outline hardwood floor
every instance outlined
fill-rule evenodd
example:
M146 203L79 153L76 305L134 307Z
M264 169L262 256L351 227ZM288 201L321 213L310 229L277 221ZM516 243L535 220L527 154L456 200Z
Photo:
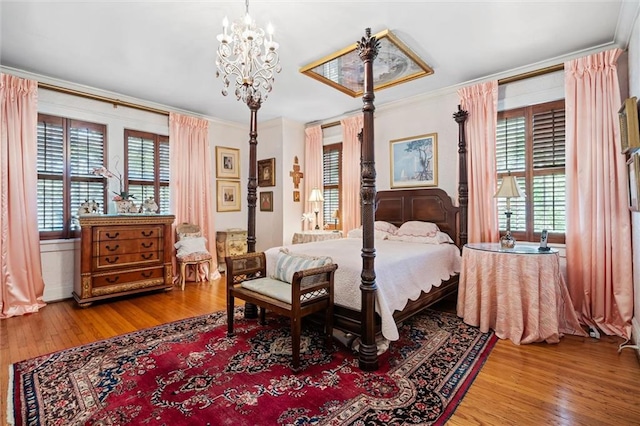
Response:
M599 340L566 335L558 345L538 344L517 346L506 340L499 341L468 392L450 420L450 425L640 425L640 366L633 350L627 349L617 352L622 339L606 336ZM211 285L188 283L184 292L178 289L97 303L87 308L81 308L72 300L51 303L36 314L0 320L0 424L4 423L7 406L8 367L12 363L36 356L172 321L225 309L224 281L220 280ZM451 305L444 304L439 309L451 310Z

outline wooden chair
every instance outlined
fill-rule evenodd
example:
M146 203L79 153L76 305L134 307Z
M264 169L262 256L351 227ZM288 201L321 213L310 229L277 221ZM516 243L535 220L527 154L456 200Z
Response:
M177 250L176 257L180 272L179 280L182 290L184 290L186 279L186 267L189 265L195 265L195 270L196 282L199 282L199 275L198 270L200 264L205 263L209 264L208 277L210 277L213 271L213 257L206 248L206 241L203 237L199 226L194 224L186 223L182 223L176 227L177 239L175 246ZM210 281L208 278L206 281Z
M333 321L333 298L334 276L337 265L333 263L318 267L297 271L293 275L291 283L274 278L266 276L266 259L264 253L258 252L224 258L226 262L228 337L234 335L233 321L234 317L234 298L239 298L259 307L260 324L265 325L265 310L268 309L280 315L289 317L291 321L292 351L292 364L291 368L294 373L301 371L300 364L300 347L301 321L303 317L319 311L325 311L325 330L328 348L332 347Z

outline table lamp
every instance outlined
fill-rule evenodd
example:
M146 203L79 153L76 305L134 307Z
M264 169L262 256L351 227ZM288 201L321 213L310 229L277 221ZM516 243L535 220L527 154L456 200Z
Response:
M507 219L506 226L506 234L500 238L500 244L502 249L510 249L514 248L516 240L512 236L510 230L510 218L512 213L510 209L510 199L524 197L524 194L519 187L515 177L509 172L507 176L503 177L500 187L494 196L497 198L506 198L506 207L505 214Z
M334 230L337 230L337 223L339 215L339 210L337 209L335 209L332 214L332 218L334 219Z
M314 207L315 219L316 224L314 229L318 230L319 229L318 219L319 207L319 203L324 201L324 198L322 192L317 188L313 188L309 197L308 201L314 203Z

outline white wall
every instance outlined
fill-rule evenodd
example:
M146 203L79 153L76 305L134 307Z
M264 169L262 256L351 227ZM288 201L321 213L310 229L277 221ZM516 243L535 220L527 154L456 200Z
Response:
M640 245L640 212L632 212L632 234L633 256L634 309L634 316L632 322L633 332L632 330L633 339L636 344L640 343ZM640 98L640 22L637 18L632 34L628 49L628 82L629 96L635 96Z

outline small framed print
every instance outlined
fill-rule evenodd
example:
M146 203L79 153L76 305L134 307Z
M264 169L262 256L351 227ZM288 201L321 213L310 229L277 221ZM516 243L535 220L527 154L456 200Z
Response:
M258 186L263 187L268 187L275 186L275 157L270 159L260 160L258 162Z
M638 200L640 193L640 153L633 152L630 156L629 160L627 161L628 171L629 195L629 207L631 211L639 211L639 204Z
M640 148L640 133L638 113L638 104L636 96L625 100L618 112L620 129L621 152L625 154L630 151L634 151Z
M293 191L293 201L296 202L300 202L300 191Z
M216 177L226 179L240 179L239 149L230 148L226 147L216 146Z
M260 203L260 211L267 211L272 212L273 210L273 194L272 190L267 192L260 192L259 197Z
M217 211L220 212L241 211L241 204L240 181L217 180Z
M437 186L437 133L433 133L423 135L394 140L390 140L391 178L391 188L410 187Z

